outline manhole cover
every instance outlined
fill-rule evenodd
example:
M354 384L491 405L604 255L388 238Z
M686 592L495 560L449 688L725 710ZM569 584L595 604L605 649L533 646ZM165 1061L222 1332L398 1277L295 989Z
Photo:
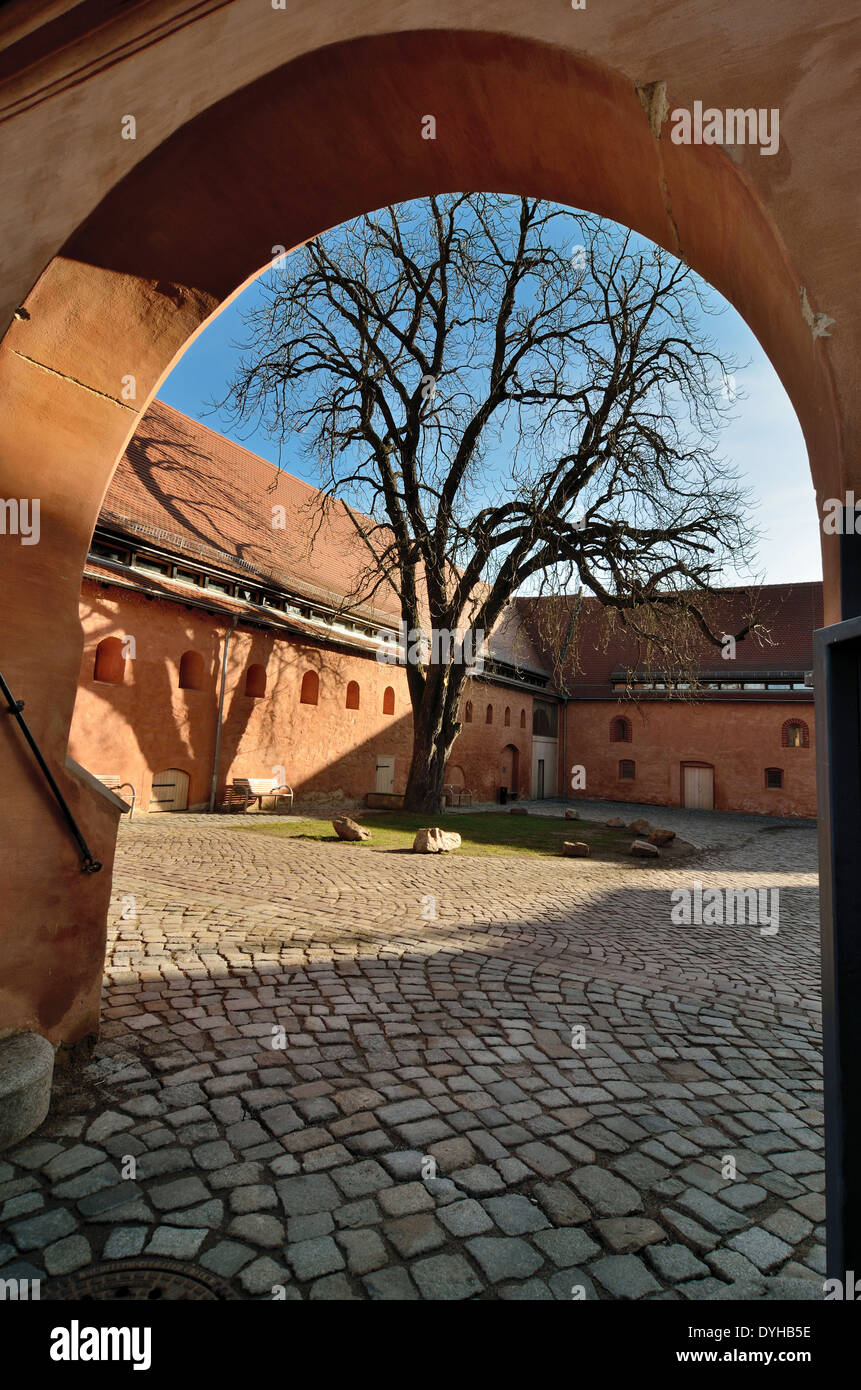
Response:
M44 1298L56 1301L176 1301L181 1300L206 1301L234 1299L235 1295L228 1284L209 1272L171 1259L155 1257L113 1261L93 1266L59 1279L46 1281Z

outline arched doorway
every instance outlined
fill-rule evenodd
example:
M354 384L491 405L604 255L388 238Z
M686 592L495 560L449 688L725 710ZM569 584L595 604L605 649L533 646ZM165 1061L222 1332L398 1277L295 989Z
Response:
M171 361L224 299L274 255L359 212L433 191L484 187L544 196L611 216L679 253L731 301L758 335L791 397L805 434L820 503L861 489L861 321L845 308L861 234L852 199L838 194L858 184L853 125L842 94L857 90L847 23L822 27L811 7L761 9L716 32L709 0L667 7L644 22L636 0L582 10L485 2L473 17L457 0L438 0L431 31L423 0L322 2L303 11L302 24L266 5L187 6L164 0L155 23L150 6L121 7L108 18L86 6L70 7L60 26L34 19L30 4L10 4L3 37L6 194L0 213L4 254L0 326L10 325L0 346L0 454L5 498L40 498L42 527L39 545L0 547L0 582L6 599L4 673L88 841L97 844L104 874L82 876L77 854L19 744L6 761L1 841L7 910L17 927L0 945L0 1022L71 1043L96 1028L117 808L66 757L81 647L77 608L81 567L110 472ZM762 107L781 111L783 145L772 159L754 149L674 145L667 134L667 109L707 96L718 107L749 106L753 92ZM861 612L861 565L856 535L823 537L826 622ZM137 108L135 140L125 142L119 126L130 103ZM433 112L436 138L422 139L424 114ZM183 73L182 102L170 88ZM810 100L810 86L835 98ZM20 209L39 208L36 226Z
M267 6L226 5L191 22L168 0L158 42L144 43L147 7L137 7L54 52L47 33L41 58L22 25L20 71L15 76L14 13L5 40L16 95L2 132L30 156L9 160L2 304L7 331L0 347L0 445L6 497L40 497L41 543L0 548L0 580L6 600L4 673L83 831L105 866L102 875L82 875L75 847L52 812L31 760L14 744L4 787L7 910L18 926L0 945L2 1022L71 1042L96 1028L117 808L65 759L83 641L77 615L81 568L110 474L156 388L191 336L275 255L362 211L435 191L483 188L535 194L612 217L681 254L734 304L762 341L800 415L821 499L861 485L861 456L856 448L861 324L849 313L830 331L846 292L858 230L849 208L830 196L828 179L851 166L851 125L842 109L797 102L788 129L793 156L672 143L663 105L690 102L711 82L716 102L747 86L769 108L791 102L798 63L762 59L815 32L812 15L757 17L753 38L737 25L732 65L716 64L706 0L645 25L635 0L621 0L611 20L594 8L481 6L481 32L453 0L441 0L432 31L420 0L378 5L370 22L362 5L315 5L301 26ZM836 33L816 36L819 72L830 68L841 91L849 45ZM838 538L825 537L826 611L832 621L839 612ZM135 141L121 138L120 107L140 95ZM130 40L123 56L100 64L101 47L120 32ZM66 160L54 136L63 127L78 162ZM170 91L177 70L185 77L181 106ZM435 139L422 138L423 116L434 114ZM91 44L89 76L73 67ZM46 173L57 175L49 201L41 195ZM43 209L36 229L19 208ZM829 207L828 248L817 221Z
M148 809L150 813L157 812L183 811L187 808L188 800L189 774L179 769L168 769L153 775L150 800Z
M505 787L510 796L516 796L519 790L520 756L518 748L511 743L502 748L500 763L500 786Z

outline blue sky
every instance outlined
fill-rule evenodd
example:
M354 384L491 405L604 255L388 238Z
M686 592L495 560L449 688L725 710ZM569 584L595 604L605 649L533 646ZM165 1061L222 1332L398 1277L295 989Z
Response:
M733 357L742 364L735 378L739 396L733 406L734 417L720 436L720 451L736 463L760 503L755 522L763 533L755 570L768 583L817 580L822 576L815 497L801 429L785 392L763 350L741 317L712 289L707 290L712 304L726 311L707 322L721 355ZM224 396L237 359L236 344L246 337L241 317L257 291L253 284L214 320L189 348L158 392L159 398L218 432L235 438L263 457L278 463L277 446L257 430L237 434L221 414L211 409L213 401ZM312 482L316 482L307 462L298 453L282 457L282 467ZM726 576L726 583L743 582L751 576Z

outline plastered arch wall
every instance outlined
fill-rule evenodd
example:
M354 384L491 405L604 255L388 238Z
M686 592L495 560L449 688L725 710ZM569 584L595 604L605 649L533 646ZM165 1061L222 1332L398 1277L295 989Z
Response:
M800 416L820 497L836 495L853 481L844 461L858 425L848 406L857 396L857 322L843 311L838 340L817 313L836 317L840 269L811 218L822 176L852 152L842 123L804 105L797 63L813 41L812 19L778 2L767 19L731 3L716 28L713 6L697 1L644 22L638 3L571 11L498 3L435 6L432 30L424 3L321 3L297 18L243 2L201 9L198 22L179 25L179 5L167 0L115 21L127 55L104 62L110 24L53 53L47 32L41 58L15 72L15 55L41 37L21 33L25 8L13 5L1 29L0 158L9 153L7 307L22 305L0 344L0 456L3 496L40 497L41 542L27 547L2 540L0 571L8 612L1 665L105 870L87 879L28 755L6 729L6 910L16 927L0 934L0 1028L34 1027L68 1043L95 1030L116 808L64 763L81 648L77 610L80 575L93 525L115 464L161 378L213 311L265 265L276 245L288 248L363 210L435 191L477 187L544 196L614 217L680 254L735 304L767 350ZM637 83L666 82L669 104L778 106L783 114L780 153L672 145L661 122L662 88L638 92ZM844 34L820 32L815 75L830 69L835 97L850 90ZM849 261L858 228L840 207L829 228ZM837 617L837 570L830 551L825 557L827 614ZM131 105L136 108L137 141L122 143L118 126ZM164 23L159 38L134 30L157 13ZM421 138L424 115L436 117L436 140ZM734 53L733 82L725 75L727 49Z

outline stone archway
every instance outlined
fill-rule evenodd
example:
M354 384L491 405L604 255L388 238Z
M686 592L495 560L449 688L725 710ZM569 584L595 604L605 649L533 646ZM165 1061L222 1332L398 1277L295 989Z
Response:
M845 232L845 263L823 251L813 213L829 202L818 194L823 173L850 154L845 113L829 128L827 111L811 121L794 65L807 40L806 15L788 30L785 17L733 20L734 82L716 73L723 42L704 0L646 27L634 0L607 16L558 12L549 21L503 3L484 3L466 31L461 6L440 4L434 30L426 30L426 7L413 3L343 4L321 3L301 31L286 14L227 4L183 26L178 2L163 0L164 30L109 63L102 60L108 25L57 48L14 4L6 24L0 133L30 144L9 163L10 254L2 302L17 311L0 346L0 445L4 496L40 498L40 544L0 547L0 571L7 612L2 668L79 822L106 869L88 878L27 752L13 738L4 787L6 904L14 927L0 946L0 1027L35 1029L67 1044L95 1031L117 807L65 759L81 648L77 609L81 567L110 474L155 389L189 339L281 246L289 248L360 211L433 191L475 187L540 195L611 216L681 254L734 304L759 337L787 388L804 429L820 499L851 487L859 325L846 314L834 339L827 337L858 235L848 208L828 210L832 238ZM772 160L750 149L673 145L662 122L665 100L688 106L705 92L716 105L750 104L784 108L784 144ZM846 79L845 41L836 33L817 47L818 72L829 66L838 88ZM836 544L825 551L827 613L838 616L840 590ZM122 143L121 125L130 104L137 104L137 144ZM435 139L421 135L426 114L434 114ZM56 166L57 186L45 195L46 170ZM45 214L34 233L27 212L38 206ZM142 17L116 20L127 37ZM76 177L65 167L79 139Z

